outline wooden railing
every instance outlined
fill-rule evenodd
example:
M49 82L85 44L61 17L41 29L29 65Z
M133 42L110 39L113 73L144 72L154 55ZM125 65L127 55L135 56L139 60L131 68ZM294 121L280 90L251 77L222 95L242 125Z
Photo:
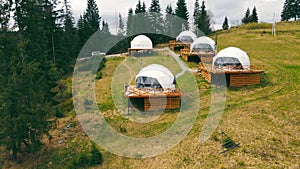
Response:
M215 73L218 72L228 72L232 71L247 72L264 72L265 70L264 65L254 65L246 66L242 67L242 66L233 67L231 66L219 67L206 64L200 63L199 65L199 69L197 70L201 71L203 70Z
M159 88L137 88L134 86L125 86L125 94L124 92L125 96L127 92L127 96L131 95L133 94L138 96L145 95L151 95L168 94L180 94L181 96L181 91L180 89L176 89L166 88L165 89Z

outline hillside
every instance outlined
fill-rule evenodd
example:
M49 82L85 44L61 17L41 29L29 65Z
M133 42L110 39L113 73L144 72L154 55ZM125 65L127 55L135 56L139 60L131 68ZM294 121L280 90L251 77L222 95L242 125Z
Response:
M220 155L221 149L221 136L217 130L209 141L203 144L198 143L199 135L208 113L211 100L211 90L208 84L197 75L197 79L200 91L201 106L195 125L189 134L179 145L159 156L142 160L138 159L128 159L109 154L109 162L106 163L104 168L108 167L115 168L284 168L288 167L293 168L299 168L300 153L299 150L300 146L299 99L300 53L300 23L279 23L277 26L277 37L271 36L271 25L267 24L253 25L247 25L219 33L218 46L219 50L231 46L239 47L247 52L253 65L265 65L266 72L263 76L262 84L260 85L238 88L232 88L227 91L227 99L225 112L219 125L218 130L222 130L229 134L241 147L224 155ZM174 119L173 115L164 115L158 123L162 123L160 128L150 125L145 129L141 126L137 131L131 128L131 123L122 123L124 127L128 130L127 134L135 136L147 136L150 131L153 133L160 132L162 127L166 129L170 126ZM119 124L118 120L112 120L112 124L116 123Z
M263 76L262 84L240 88L231 88L226 91L227 97L224 113L217 129L210 139L206 142L201 144L198 143L201 130L208 114L211 101L211 87L197 74L196 78L200 94L200 109L195 124L187 136L177 146L158 156L144 159L136 159L124 158L105 151L99 147L103 155L104 163L97 168L218 168L300 168L300 109L299 105L300 95L300 22L277 23L277 37L271 35L271 25L267 24L251 25L246 25L218 33L218 50L231 46L239 47L247 52L253 65L264 65L266 72ZM60 168L67 165L80 154L85 152L89 149L91 142L84 133L76 119L75 113L71 112L68 116L60 120L61 126L72 124L65 132L61 134L61 128L51 131L53 135L53 144L45 141L46 147L40 152L23 159L24 164L16 164L0 161L4 168ZM159 119L148 124L137 124L129 121L116 112L113 106L113 100L110 89L113 74L119 64L126 63L139 65L137 60L126 60L120 59L108 59L105 67L102 71L103 78L96 81L96 98L100 108L104 113L106 120L117 130L129 136L142 137L149 137L167 130L177 118L177 113L171 112L164 113ZM225 131L235 142L239 143L241 147L222 155L221 138L219 130ZM154 60L146 63L159 62L173 62L169 58L163 59ZM189 68L195 68L196 64L188 63ZM58 139L64 139L65 143L57 144ZM67 82L70 89L70 77ZM175 67L174 72L179 72Z

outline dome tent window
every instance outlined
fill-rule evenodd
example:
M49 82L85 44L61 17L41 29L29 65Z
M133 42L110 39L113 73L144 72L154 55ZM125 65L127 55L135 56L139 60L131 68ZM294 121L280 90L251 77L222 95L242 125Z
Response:
M193 43L194 39L196 39L197 36L192 32L190 31L184 31L182 32L177 36L176 40L179 41L183 42L184 43Z
M247 53L240 49L235 47L230 47L220 51L214 58L213 60L213 64L212 65L217 67L220 68L224 68L227 66L229 66L229 68L236 68L249 69L250 67L250 60L247 54Z
M242 69L243 68L241 63L240 62L237 58L229 57L220 57L219 59L218 57L214 63L214 66L220 68L221 68L229 66L234 69L234 68L238 68Z
M192 49L193 52L202 52L200 51L207 52L214 52L214 49L208 44L201 43L194 45Z
M136 77L136 85L138 88L145 87L158 88L167 89L165 88L175 89L175 85L174 82L176 82L174 75L168 69L161 65L156 64L152 64L143 68Z
M191 51L194 52L204 52L208 53L209 52L214 52L212 53L216 52L216 45L215 41L214 41L210 38L205 36L201 36L203 37L200 37L194 41L191 45Z
M193 43L188 47L190 48L185 48L180 50L180 53L182 57L185 61L193 61L197 63L200 62L206 63L210 63L212 62L212 58L216 55L216 44L211 38L204 36L202 36L193 41Z

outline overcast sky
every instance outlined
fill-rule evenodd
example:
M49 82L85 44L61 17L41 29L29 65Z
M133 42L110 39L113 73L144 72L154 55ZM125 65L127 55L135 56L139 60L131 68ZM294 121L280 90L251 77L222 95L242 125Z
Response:
M272 22L274 13L276 21L280 21L280 15L285 0L205 0L206 7L212 14L212 22L214 23L214 27L219 28L222 24L224 20L225 16L227 16L229 20L229 24L232 25L240 24L241 20L245 13L248 6L252 12L253 7L256 6L258 13L259 21L268 22ZM105 21L108 22L111 30L111 32L115 32L116 22L116 17L120 12L123 17L127 17L128 9L131 8L135 9L138 0L100 0L96 0L98 7L100 11L100 14ZM71 0L71 5L73 12L73 14L77 20L81 14L85 11L87 4L87 0ZM161 9L164 13L167 5L171 3L174 10L175 9L177 0L160 0ZM193 14L195 0L186 0L186 1L190 16ZM151 3L151 0L144 0L148 9ZM199 0L201 5L202 0Z

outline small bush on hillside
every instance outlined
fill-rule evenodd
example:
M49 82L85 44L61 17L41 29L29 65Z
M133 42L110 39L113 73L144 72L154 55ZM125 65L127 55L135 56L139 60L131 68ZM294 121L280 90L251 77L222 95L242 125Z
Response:
M246 29L249 30L265 29L271 29L272 27L272 25L267 23L251 23L243 25L241 27Z
M103 160L102 154L100 152L93 143L91 150L91 156L89 160L89 164L92 166L102 164Z
M99 150L98 150L94 144L93 144L91 148L90 152L86 153L82 153L76 158L69 163L69 165L67 165L66 169L74 169L85 168L102 164L103 163L103 159L102 155Z
M66 117L65 116L60 110L56 110L55 115L55 117L60 118Z

